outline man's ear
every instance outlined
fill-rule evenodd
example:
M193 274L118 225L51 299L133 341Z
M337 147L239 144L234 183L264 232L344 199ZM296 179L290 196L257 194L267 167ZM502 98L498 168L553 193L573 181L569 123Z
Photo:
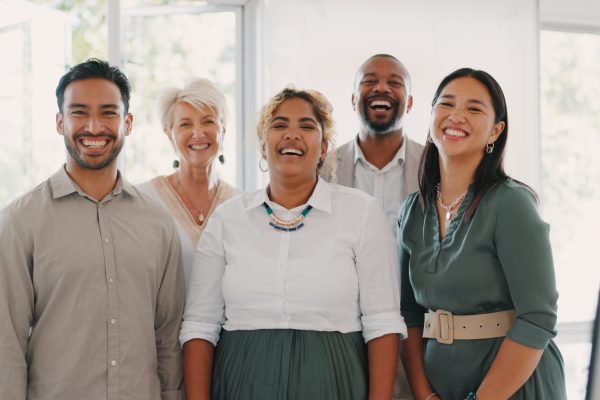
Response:
M57 111L55 121L56 119L56 129L59 135L63 135L64 131L64 124L63 117L61 112L58 112Z
M356 111L356 98L354 92L351 97L352 106L354 111Z
M125 120L125 136L127 136L131 133L133 121L133 116L131 113L127 113Z
M413 103L413 99L412 95L409 95L407 100L406 113L408 114L412 107Z

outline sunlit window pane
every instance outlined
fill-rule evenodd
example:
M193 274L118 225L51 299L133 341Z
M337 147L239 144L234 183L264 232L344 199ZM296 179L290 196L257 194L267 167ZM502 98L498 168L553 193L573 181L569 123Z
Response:
M54 92L58 79L64 71L68 49L67 37L70 33L69 16L50 7L18 2L0 2L0 48L5 56L0 64L0 74L3 78L0 87L0 141L2 145L0 150L0 207L43 180L57 169L64 160L64 146L55 128L55 115L57 108Z
M220 176L232 184L236 183L235 169L236 155L236 95L235 91L236 75L236 13L230 11L206 13L194 12L179 13L170 8L163 11L155 7L148 10L136 8L123 11L125 69L132 82L133 90L131 105L135 119L133 133L128 140L125 152L127 177L134 182L142 181L157 175L170 173L175 154L160 125L156 102L160 89L166 86L182 86L186 79L192 75L210 79L223 91L228 101L229 113L224 144L225 165L220 167Z
M600 158L597 153L600 146L600 76L600 35L544 31L541 35L541 115L544 211L551 225L551 238L554 252L559 292L559 321L593 320L600 277L600 267L597 254L600 220Z

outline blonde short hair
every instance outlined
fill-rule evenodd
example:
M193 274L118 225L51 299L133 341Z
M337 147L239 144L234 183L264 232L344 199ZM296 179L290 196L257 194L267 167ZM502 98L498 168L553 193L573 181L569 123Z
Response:
M174 105L180 102L184 102L199 110L208 107L214 110L223 127L225 127L228 111L225 97L219 90L214 83L209 80L204 78L190 77L185 83L184 88L172 87L165 88L160 91L158 101L158 105L162 129L171 129L173 122L173 113Z
M313 90L298 90L293 87L286 87L267 102L260 112L256 128L261 154L264 154L267 132L276 110L281 104L287 100L295 98L299 98L304 100L311 104L313 111L322 130L323 140L327 145L328 150L334 149L334 138L335 134L334 127L334 121L332 116L333 108L329 101L320 92ZM335 165L330 164L335 162L335 157L327 157L325 161L319 163L318 170L321 171L325 168L329 170L335 170Z

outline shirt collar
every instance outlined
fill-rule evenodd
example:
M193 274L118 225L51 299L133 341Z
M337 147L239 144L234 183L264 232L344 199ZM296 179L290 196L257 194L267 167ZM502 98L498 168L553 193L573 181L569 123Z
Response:
M89 195L82 190L71 178L66 171L66 165L64 165L50 178L50 182L54 199L61 198L76 192L81 196L89 198ZM116 184L112 191L106 196L112 198L118 196L122 191L137 198L138 195L135 187L125 180L118 170Z
M397 163L403 165L404 163L406 152L406 146L407 138L405 134L403 140L401 147L398 150L394 157L387 165L394 165ZM358 143L358 134L353 142L354 150L354 165L356 165L361 159L363 163L370 163L366 159L363 152Z
M319 176L314 190L307 202L307 205L311 205L315 209L331 213L331 186ZM268 184L265 189L257 191L251 194L246 206L246 210L248 210L262 206L263 203L274 204L269 198L267 194Z

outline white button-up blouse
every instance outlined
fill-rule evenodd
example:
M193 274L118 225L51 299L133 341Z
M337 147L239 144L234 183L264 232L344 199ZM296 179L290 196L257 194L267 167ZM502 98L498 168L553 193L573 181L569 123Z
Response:
M197 247L189 284L180 340L182 344L194 338L205 339L216 345L221 327L227 330L288 329L349 332L362 331L365 342L390 333L398 333L406 337L406 326L400 313L399 296L399 263L395 239L382 210L375 199L356 189L330 184L320 178L307 204L312 206L301 229L291 232L279 231L269 225L270 219L262 203L267 202L279 218L289 220L298 215L307 205L288 210L270 201L264 189L240 195L220 205L212 215Z

